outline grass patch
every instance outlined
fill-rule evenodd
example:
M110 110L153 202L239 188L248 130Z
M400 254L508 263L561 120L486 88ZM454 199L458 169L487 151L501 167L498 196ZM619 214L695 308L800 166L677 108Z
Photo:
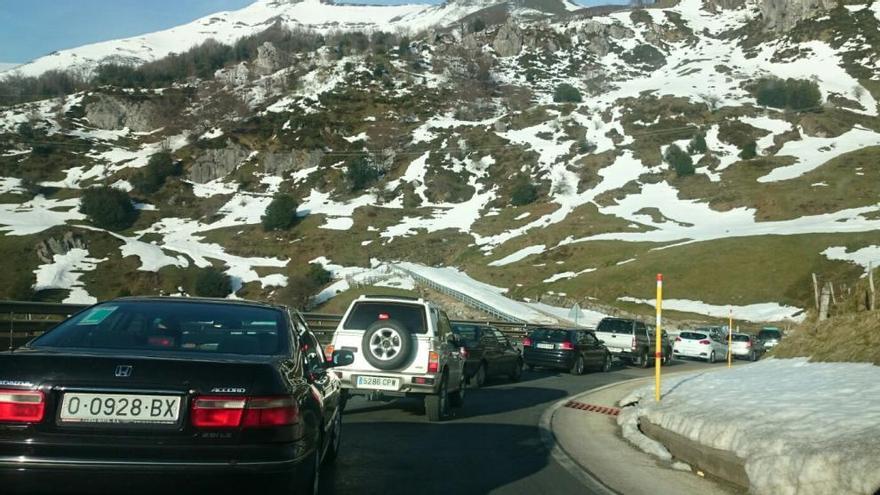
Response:
M772 356L780 358L808 357L815 362L865 362L880 366L880 334L877 330L880 325L880 312L875 311L839 316L822 322L809 321L792 330L772 351Z

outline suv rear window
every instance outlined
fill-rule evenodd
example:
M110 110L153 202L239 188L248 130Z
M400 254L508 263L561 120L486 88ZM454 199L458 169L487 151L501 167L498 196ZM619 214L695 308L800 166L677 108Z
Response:
M679 335L681 339L698 340L706 339L709 337L703 333L689 332L685 331L680 333Z
M403 324L411 333L422 334L427 332L427 326L425 320L425 306L400 303L380 302L357 302L342 328L353 330L365 330L376 321L383 320L393 320Z
M535 341L554 342L561 342L572 341L571 337L571 333L569 330L553 329L538 329L530 332L530 338Z
M770 339L774 339L778 340L781 339L781 332L778 330L761 330L758 334L758 338L764 340Z
M615 319L606 318L601 320L596 331L601 332L621 334L633 334L633 323L631 320Z

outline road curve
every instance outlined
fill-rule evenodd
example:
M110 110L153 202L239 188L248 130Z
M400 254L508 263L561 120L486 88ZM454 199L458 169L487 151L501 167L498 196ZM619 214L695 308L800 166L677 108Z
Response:
M499 377L480 390L469 389L464 406L452 420L442 423L427 423L419 400L403 399L386 402L368 402L358 398L351 400L345 414L342 448L336 465L323 474L321 492L328 495L445 494L587 494L592 493L554 459L542 440L539 424L542 413L558 401L570 395L624 380L653 375L653 369L644 370L618 365L610 373L589 373L582 376L539 370L524 373L522 381L516 384ZM677 372L727 365L677 361L666 369Z

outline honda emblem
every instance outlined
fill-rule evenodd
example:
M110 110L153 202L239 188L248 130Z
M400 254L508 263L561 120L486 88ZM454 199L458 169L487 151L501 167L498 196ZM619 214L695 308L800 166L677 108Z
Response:
M133 367L130 365L118 365L115 370L115 377L130 377L132 373Z

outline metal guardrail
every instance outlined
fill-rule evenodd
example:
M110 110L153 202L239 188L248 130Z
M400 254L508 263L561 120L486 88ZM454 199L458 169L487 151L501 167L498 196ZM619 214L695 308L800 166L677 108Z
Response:
M0 301L0 349L15 349L50 329L70 316L88 307L87 305L8 301ZM329 343L333 333L341 320L342 314L304 313L303 315L307 323L322 344ZM528 328L535 327L506 321L453 320L452 323L478 324L494 326L516 342L520 341ZM8 335L8 339L1 338Z

